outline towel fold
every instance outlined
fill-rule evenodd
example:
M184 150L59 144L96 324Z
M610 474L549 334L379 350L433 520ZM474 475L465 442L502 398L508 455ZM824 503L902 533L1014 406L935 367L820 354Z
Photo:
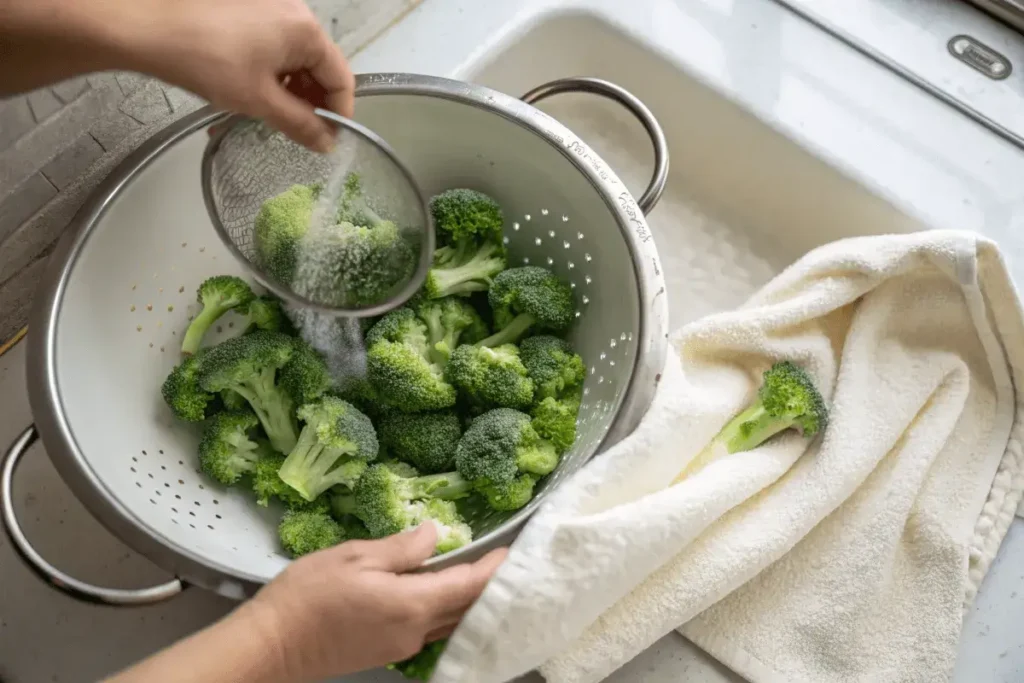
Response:
M1024 316L997 246L971 233L932 231L917 234L850 239L816 249L784 272L739 309L693 322L676 333L656 399L638 429L555 490L516 540L506 561L450 640L433 680L445 683L500 683L537 668L550 683L596 683L675 628L752 682L829 683L945 680L952 672L963 615L1000 544L1024 491L1020 412L1014 388L1024 376ZM808 369L831 408L831 421L823 436L809 443L795 433L783 434L752 451L718 457L675 486L666 486L755 395L763 370L782 358Z

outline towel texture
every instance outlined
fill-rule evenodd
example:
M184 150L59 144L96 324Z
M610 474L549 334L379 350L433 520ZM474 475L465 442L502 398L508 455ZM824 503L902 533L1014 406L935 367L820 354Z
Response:
M702 319L676 333L655 402L636 432L595 459L551 496L524 529L504 564L450 641L433 680L444 682L500 683L537 667L550 683L596 683L670 631L677 629L748 680L820 683L940 681L951 674L963 616L1020 502L1024 481L1017 396L1024 366L1024 324L1018 297L996 246L971 233L937 232L843 240L810 253L766 286L740 309ZM795 434L783 435L753 451L719 457L675 486L666 486L754 396L763 370L783 358L807 368L831 406L831 422L823 436L810 444Z

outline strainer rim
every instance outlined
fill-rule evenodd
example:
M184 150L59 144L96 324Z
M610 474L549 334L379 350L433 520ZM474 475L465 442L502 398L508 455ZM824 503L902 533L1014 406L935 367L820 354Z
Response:
M207 212L216 233L224 245L255 280L277 296L293 306L313 310L323 315L346 317L375 317L401 306L414 296L426 280L436 245L435 229L427 198L409 168L386 141L366 126L327 110L316 108L314 114L369 141L388 157L397 168L415 194L426 232L420 251L416 270L401 291L382 304L344 309L321 304L297 293L290 287L278 283L253 264L240 250L220 218L212 188L212 167L217 152L226 135L236 127L258 121L252 117L227 113L205 125L218 126L207 142L201 162L201 187Z
M49 263L33 312L32 329L42 332L38 343L28 345L29 385L30 403L48 454L64 480L95 517L131 548L187 581L237 599L251 594L270 579L219 563L169 539L133 512L97 477L77 441L67 417L56 372L56 335L67 285L87 241L117 196L155 160L184 138L228 115L207 106L168 125L125 158L79 210ZM398 73L358 75L356 96L399 94L436 97L474 106L507 119L555 146L588 180L616 218L628 250L639 290L637 349L626 386L617 399L609 429L584 458L589 460L609 443L630 433L651 403L667 351L667 307L664 278L646 220L623 183L585 143L554 118L512 96L478 85L441 77ZM461 562L497 544L520 527L554 489L547 489L509 519L465 548L427 561L424 569L435 569ZM569 148L570 143L587 152L585 158Z

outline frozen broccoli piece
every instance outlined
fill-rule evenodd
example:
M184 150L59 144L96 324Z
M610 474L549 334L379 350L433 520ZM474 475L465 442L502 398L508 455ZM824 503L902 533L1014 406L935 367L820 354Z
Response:
M200 362L205 353L201 351L194 355L187 357L171 371L161 387L161 393L165 402L177 418L189 422L202 422L207 416L207 412L214 398L213 394L200 386Z
M683 471L676 479L675 484L705 465L722 452L733 453L752 450L779 433L791 429L797 429L804 437L811 438L826 428L829 416L825 402L810 376L804 369L789 361L782 361L774 364L763 374L763 381L756 400L747 408L728 422L708 445Z
M495 279L489 293L489 299L494 315L495 326L499 331L479 343L483 346L496 346L517 341L529 332L551 331L558 332L566 330L572 322L574 313L574 302L571 288L546 269L534 266L524 266L503 271Z
M258 417L274 449L280 452L288 452L294 447L297 437L297 429L294 416L294 402L286 390L277 384L278 373L292 357L295 348L294 339L277 333L258 331L253 333L230 339L208 350L203 356L199 374L199 386L211 395L229 389L245 398Z
M534 395L534 384L520 358L519 350L513 343L494 347L463 345L456 349L446 367L446 378L472 405L486 409L498 407L525 409L532 403Z
M294 558L331 547L344 541L344 532L340 524L333 519L327 512L315 510L287 510L279 525L278 531L282 546Z
M453 296L436 300L426 300L418 303L415 307L416 315L425 323L427 330L427 342L431 359L436 363L442 364L447 362L454 350L461 344L473 344L485 338L489 333L487 327L475 309L465 300Z
M473 484L477 491L484 495L491 507L498 510L515 510L529 502L536 481L553 471L558 464L559 456L554 445L537 434L528 415L513 409L499 408L490 411L473 420L460 441L456 456L456 468L460 475Z
M528 375L534 382L537 400L551 398L560 399L577 391L583 384L585 377L585 367L581 358L565 340L549 335L542 335L524 339L520 344L519 353Z
M200 285L197 291L197 300L202 306L201 311L192 319L183 337L182 352L186 354L193 354L198 351L203 338L211 326L228 311L235 310L243 314L247 313L250 303L255 297L249 285L243 279L233 276L221 275L209 278Z
M455 454L462 432L461 420L452 410L430 413L405 414L399 413L385 417L378 424L378 434L381 444L391 456L410 464L420 471L429 474L447 472L454 468Z
M255 471L256 464L263 453L259 443L250 435L258 426L259 422L255 414L248 410L244 412L232 412L215 414L205 428L199 446L199 464L203 473L221 484L228 485L234 484L243 476Z
M503 219L501 209L494 200L479 192L466 189L453 189L440 194L431 199L431 210L441 247L435 251L433 264L423 288L427 298L434 299L456 295L463 296L488 289L494 277L507 267L502 235Z
M368 418L349 403L333 396L327 396L299 408L298 417L305 423L299 436L297 444L287 457L279 472L280 478L299 493L306 501L312 501L334 486L342 485L351 488L365 471L368 462L377 459L379 446L374 427Z
M417 412L442 409L454 406L456 399L455 389L443 379L443 366L431 360L427 327L410 308L402 308L390 312L371 328L366 337L367 350L367 379L375 394L382 403L406 412Z
M294 185L283 192L265 201L257 214L254 224L254 242L263 267L269 274L284 284L291 284L296 270L298 244L310 227L314 207L321 189L319 185Z

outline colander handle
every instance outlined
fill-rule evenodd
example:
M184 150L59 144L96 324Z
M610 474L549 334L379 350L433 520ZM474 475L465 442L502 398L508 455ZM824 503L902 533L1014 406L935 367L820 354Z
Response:
M667 141L662 127L648 107L637 97L620 86L605 80L588 77L570 77L549 82L536 87L521 97L522 101L532 105L555 95L570 93L586 93L599 95L619 103L631 112L641 123L651 139L654 153L654 169L652 178L647 188L637 202L638 207L645 215L652 210L660 199L667 183L669 168L669 153Z
M26 537L17 518L13 502L13 486L14 474L21 459L38 438L38 432L35 425L30 425L15 441L4 455L0 475L0 508L4 529L17 553L35 574L54 588L76 599L87 602L118 606L137 606L153 604L167 600L182 592L185 586L180 580L176 579L155 587L139 589L114 589L95 586L73 578L52 565L37 552Z

